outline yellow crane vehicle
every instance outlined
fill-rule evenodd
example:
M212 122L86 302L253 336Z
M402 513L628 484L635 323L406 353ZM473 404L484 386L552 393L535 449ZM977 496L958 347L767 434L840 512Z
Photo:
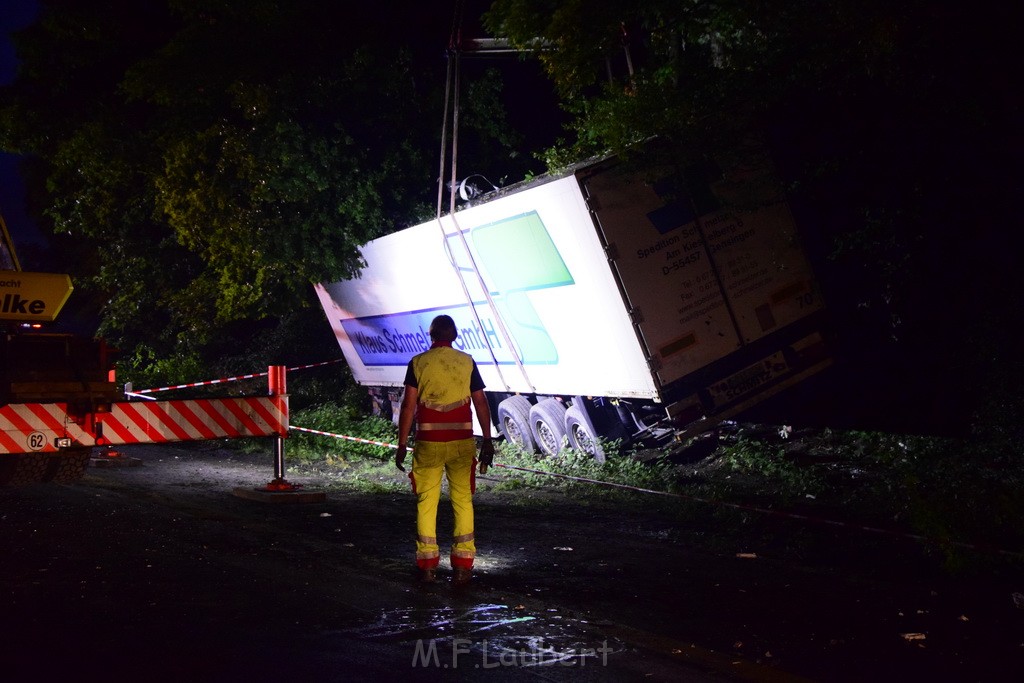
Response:
M21 485L47 481L64 482L80 478L89 463L93 443L84 443L74 435L93 431L98 417L121 395L112 377L112 353L103 341L71 334L43 331L43 325L54 321L73 290L70 277L65 274L27 272L22 270L7 227L0 215L0 359L0 485Z

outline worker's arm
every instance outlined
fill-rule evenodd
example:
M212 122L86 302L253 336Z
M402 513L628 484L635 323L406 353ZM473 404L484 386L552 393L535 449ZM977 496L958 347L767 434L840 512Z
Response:
M494 450L493 443L491 439L491 420L489 406L483 389L471 392L471 399L476 412L477 418L481 426L482 432L482 441L480 453L480 473L485 474L488 468L493 463Z
M417 387L406 385L399 416L398 425L398 444L395 459L395 464L400 471L405 471L403 464L406 456L408 439L415 415L418 392Z

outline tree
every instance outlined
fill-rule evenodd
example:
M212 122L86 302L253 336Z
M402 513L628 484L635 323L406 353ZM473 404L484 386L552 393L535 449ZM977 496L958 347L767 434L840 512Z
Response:
M982 335L977 331L1005 329L1004 315L1022 310L1024 288L1008 275L1021 242L1010 200L1016 193L1014 172L1022 153L1017 126L1021 113L1019 89L1008 86L1020 80L1010 27L1015 25L1007 7L950 1L800 0L782 3L754 3L735 0L641 0L627 4L606 0L496 0L485 20L491 31L527 48L539 39L549 47L538 55L573 118L569 143L548 153L553 162L595 152L627 152L636 142L657 136L660 150L675 158L699 160L733 150L751 138L771 151L816 260L842 338L853 341L849 350L880 370L875 394L889 392L895 405L928 400L935 415L958 417L966 393L983 393L975 380L978 366L1012 368L1024 376L1010 334ZM988 399L976 395L974 409Z
M0 89L0 146L32 157L37 180L46 184L45 219L65 245L73 244L79 255L68 261L77 280L101 298L101 332L130 351L139 344L142 357L196 356L230 330L243 335L255 326L226 325L237 320L294 319L293 310L310 302L311 283L354 276L360 265L358 246L373 237L406 224L434 205L449 17L411 1L396 4L401 23L372 7L305 0L228 0L212 5L201 0L132 1L41 0L41 20L16 37L23 68L14 85ZM466 104L469 133L492 154L517 143L494 118L497 93L492 87ZM488 110L487 125L472 128L474 110Z

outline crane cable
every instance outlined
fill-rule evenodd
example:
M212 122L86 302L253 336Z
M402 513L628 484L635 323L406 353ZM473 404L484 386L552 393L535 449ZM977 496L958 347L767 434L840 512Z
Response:
M447 62L445 82L445 97L443 114L438 181L438 195L436 211L436 218L440 221L442 211L444 191L445 165L448 146L447 138L449 123L449 107L452 103L453 80L456 96L453 130L453 175L454 173L454 157L457 150L457 108L458 84L457 59L453 60L453 54L456 54L461 42L461 30L463 7L463 0L456 0L450 32L447 53ZM454 196L451 201L454 202Z
M533 385L493 299L470 249L465 234L461 229L455 216L455 198L457 183L460 83L460 59L463 0L457 0L448 46L444 110L442 128L442 139L439 168L436 220L446 245L449 239L442 222L442 210L446 154L448 149L447 136L449 121L449 105L452 110L451 129L452 127L449 215L480 288L502 336L525 382L533 390ZM451 264L458 278L471 314L480 329L484 329L483 324L460 268L449 248ZM494 350L490 343L486 343L494 367L500 381L507 392L510 388Z

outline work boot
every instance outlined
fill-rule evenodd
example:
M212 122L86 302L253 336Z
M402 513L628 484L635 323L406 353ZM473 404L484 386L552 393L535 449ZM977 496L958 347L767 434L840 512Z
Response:
M453 571L453 577L452 581L454 586L463 586L468 584L472 576L472 569L460 568L456 567Z
M436 582L436 569L431 568L429 569L421 569L419 575L419 582L427 584Z

